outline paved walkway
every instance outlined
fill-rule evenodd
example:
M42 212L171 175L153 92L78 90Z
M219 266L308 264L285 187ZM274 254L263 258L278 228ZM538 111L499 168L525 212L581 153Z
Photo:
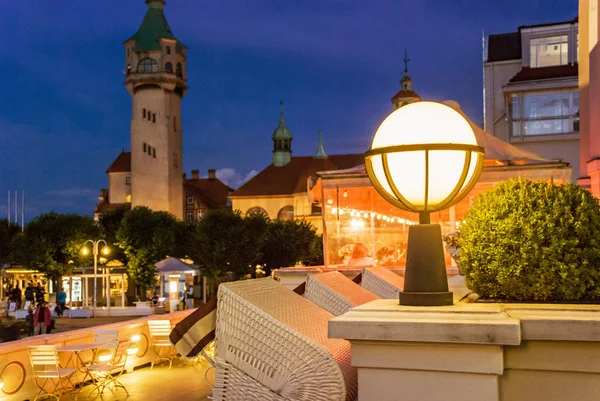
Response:
M120 380L125 386L130 394L129 396L120 388L113 393L107 389L101 397L93 391L93 387L89 385L84 387L78 394L77 398L71 394L62 396L61 401L91 400L112 401L160 401L164 400L183 401L208 401L207 396L213 392L205 382L204 375L209 365L203 358L201 362L193 363L186 361L175 361L171 370L167 366L159 365L152 368L142 368L123 375ZM212 384L214 370L210 370L208 377Z

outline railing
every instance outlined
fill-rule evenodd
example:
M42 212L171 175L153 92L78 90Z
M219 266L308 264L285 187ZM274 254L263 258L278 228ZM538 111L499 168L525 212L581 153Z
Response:
M33 399L38 391L32 374L27 347L33 345L51 344L59 347L71 344L92 343L94 339L95 330L118 330L121 339L136 339L135 348L138 348L137 353L128 357L127 361L126 370L131 371L138 366L149 364L154 357L152 347L149 347L149 335L147 321L153 319L167 319L174 325L192 312L188 310L163 315L147 316L122 322L53 334L30 337L15 341L0 344L0 378L3 384L0 394L1 401L20 401L24 399ZM78 372L73 382L78 383L84 378L84 373ZM60 358L62 363L66 362L70 355L61 353ZM83 359L89 356L84 354Z

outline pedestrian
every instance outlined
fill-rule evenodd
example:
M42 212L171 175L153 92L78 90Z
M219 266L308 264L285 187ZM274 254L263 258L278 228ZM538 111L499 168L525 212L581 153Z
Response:
M31 305L28 309L28 313L25 319L26 321L26 332L27 336L33 336L34 332L34 317L33 308Z
M38 281L38 283L35 291L36 301L37 303L41 302L45 300L45 291L44 289Z
M32 283L28 283L28 285L26 289L25 290L25 300L27 301L31 301L32 305L35 300L35 291Z
M15 287L12 294L13 296L13 301L16 302L17 306L17 310L21 308L22 300L22 293L20 288L19 287Z
M61 288L58 292L57 295L57 307L56 311L58 317L62 317L64 311L66 307L66 301L67 295L65 291Z
M193 307L193 296L194 292L193 287L192 285L188 285L188 287L184 294L185 299L186 309L192 309Z
M51 313L45 301L41 301L43 302L38 303L38 306L34 314L34 335L42 334L46 334L46 326L51 324Z

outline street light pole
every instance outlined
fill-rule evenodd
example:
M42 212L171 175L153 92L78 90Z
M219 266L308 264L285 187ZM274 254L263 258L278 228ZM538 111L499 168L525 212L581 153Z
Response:
M100 242L104 243L105 251L102 252L106 254L108 253L108 249L106 241L101 239L95 241L93 240L87 240L84 244L84 254L87 254L87 249L85 246L89 241L92 245L92 248L94 260L94 275L93 298L93 317L96 318L97 300L97 268L98 250L98 246Z

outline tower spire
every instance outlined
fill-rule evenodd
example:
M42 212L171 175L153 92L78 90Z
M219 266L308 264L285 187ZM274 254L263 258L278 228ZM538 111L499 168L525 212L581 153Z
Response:
M292 152L291 147L292 135L285 123L284 116L284 110L283 108L284 104L283 99L280 103L280 118L278 126L273 133L272 137L274 145L273 151L272 164L275 166L280 167L288 164L291 160L291 154Z
M407 49L405 46L405 55L403 60L405 65L404 72L405 75L409 74L408 73L408 64L411 60L408 57L407 53Z
M324 158L328 158L328 156L325 151L322 140L322 132L320 129L318 132L319 139L318 137L318 146L317 151L314 157L312 158L319 159Z
M284 123L285 122L284 117L284 102L282 99L280 102L280 123Z

